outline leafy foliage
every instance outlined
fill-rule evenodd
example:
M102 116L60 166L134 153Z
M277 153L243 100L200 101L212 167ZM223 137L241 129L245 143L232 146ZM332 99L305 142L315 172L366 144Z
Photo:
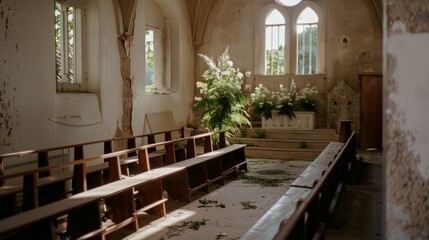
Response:
M282 45L280 45L277 49L267 50L266 53L266 74L269 75L281 75L285 73L284 60L284 49Z
M253 115L256 116L262 116L268 119L272 118L272 112L276 107L276 103L277 99L276 94L272 92L265 87L264 88L263 84L259 84L255 89L254 93L251 94L251 101L253 108Z
M251 94L251 101L253 109L253 116L262 116L266 119L272 118L272 111L277 109L277 116L283 115L287 116L291 119L295 117L295 111L316 111L322 102L315 87L312 87L308 84L298 92L297 91L295 82L292 78L289 89L286 88L280 83L280 92L275 92L269 90L260 83Z
M242 126L251 126L246 109L249 103L249 99L243 94L244 78L243 73L233 67L233 63L230 59L228 48L219 56L216 64L213 59L203 54L198 54L206 63L209 68L202 74L202 80L197 82L196 85L200 90L200 96L195 98L195 102L193 106L194 111L202 110L201 121L202 127L206 128L210 131L214 131L227 130L227 138L231 137L233 132L237 130ZM246 76L250 76L250 72L246 72Z
M314 86L312 87L308 84L303 88L299 91L299 93L297 97L297 101L299 109L306 111L314 111L321 105L321 101L317 94L319 94L317 90Z
M278 109L277 115L285 115L289 117L289 119L291 119L295 117L295 113L294 112L297 98L296 87L294 80L292 80L290 85L290 89L284 88L284 87L281 83L280 87L280 91L278 95L278 100L277 111Z

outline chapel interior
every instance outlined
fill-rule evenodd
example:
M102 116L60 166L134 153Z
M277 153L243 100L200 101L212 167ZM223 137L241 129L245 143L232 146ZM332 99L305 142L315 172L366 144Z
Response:
M323 103L315 113L313 129L332 132L339 137L345 129L354 133L357 152L375 159L380 188L376 191L379 208L370 214L376 219L375 239L429 239L429 136L427 103L429 104L428 64L429 48L429 1L422 0L221 0L0 0L0 156L0 176L9 174L8 168L33 160L23 157L13 162L7 161L5 155L16 152L64 146L93 141L159 132L180 128L204 131L201 122L202 111L194 111L193 106L202 93L198 86L208 66L201 55L216 59L227 50L232 66L244 74L243 80L248 89L242 91L250 98L251 91L261 84L274 92L281 84L289 88L293 82L298 89L310 85L316 88ZM261 158L269 154L246 145L245 152ZM255 130L264 126L260 117L248 117ZM99 149L89 149L85 156L100 155ZM360 214L340 207L341 214ZM277 54L275 60L267 58L269 54ZM325 235L327 239L342 239L334 236ZM115 145L118 150L127 146Z

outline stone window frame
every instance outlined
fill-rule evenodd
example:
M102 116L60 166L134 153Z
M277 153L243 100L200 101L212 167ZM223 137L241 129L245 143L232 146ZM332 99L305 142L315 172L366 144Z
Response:
M272 3L267 5L260 10L255 24L255 56L254 60L255 64L255 75L265 75L265 20L269 13L274 9L278 10L283 16L286 22L285 41L284 53L285 59L285 75L290 74L296 74L297 70L297 36L296 23L299 16L305 8L309 7L317 14L319 19L318 25L318 36L317 61L316 74L325 72L325 23L323 11L316 3L309 1L303 1L293 7L284 7L277 3Z
M75 51L74 59L76 72L75 73L76 79L73 83L69 79L66 81L58 81L55 66L55 75L56 89L58 93L65 93L69 92L78 93L95 93L99 92L99 79L100 75L99 70L99 42L98 1L92 1L82 0L78 1L72 0L54 0L52 4L60 3L60 4L72 7L76 10L78 10L74 28L76 41L75 42ZM56 19L54 15L52 19ZM53 49L57 49L55 45Z
M154 9L150 9L155 6L154 5L162 9L156 2L152 0L150 4L146 3L146 20L145 29L149 29L154 32L153 47L153 69L154 69L152 82L153 86L153 91L147 91L147 85L146 78L144 82L145 87L144 91L146 95L159 94L170 94L172 90L171 73L172 64L171 61L172 56L171 51L172 51L171 40L171 28L166 25L165 20L165 16L156 16L152 14L147 14L150 12L158 12ZM162 23L158 22L156 19L151 19L151 17L160 18L164 19ZM146 49L146 38L145 40L145 51ZM145 68L145 79L146 77L146 66ZM145 58L145 66L146 64L146 56Z

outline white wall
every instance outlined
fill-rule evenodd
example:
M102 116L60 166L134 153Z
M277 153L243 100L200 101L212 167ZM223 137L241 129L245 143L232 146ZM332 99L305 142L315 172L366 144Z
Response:
M423 16L428 16L428 4L424 5L416 2L407 2L405 8L402 1L392 1L385 10L386 17L385 24L384 78L385 124L384 132L385 164L385 187L386 213L385 223L386 229L386 239L429 239L429 233L429 140L428 114L429 97L429 84L428 80L429 72L428 64L429 48L429 20Z
M98 42L90 48L98 47L99 60L91 63L91 69L99 71L99 79L91 79L91 89L99 92L92 94L60 94L56 92L55 77L53 25L53 0L2 0L0 4L0 61L0 94L1 114L0 122L1 144L0 153L31 149L43 148L108 138L113 137L117 129L121 124L122 109L120 64L117 42L117 34L113 4L113 1L98 1ZM173 46L173 84L176 90L170 95L145 96L144 91L144 75L139 69L143 63L139 63L144 55L144 42L141 38L144 34L140 20L144 18L143 0L140 0L137 5L135 38L131 47L133 88L134 93L133 104L133 123L134 134L142 134L145 113L171 110L178 125L185 125L190 117L189 107L193 98L193 51L188 13L184 0L177 1L157 0L172 27L174 45ZM66 124L60 124L51 120L56 120ZM90 78L96 78L91 73Z

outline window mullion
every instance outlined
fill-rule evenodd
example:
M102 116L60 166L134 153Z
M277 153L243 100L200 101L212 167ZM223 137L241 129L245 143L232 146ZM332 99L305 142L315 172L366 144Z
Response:
M62 50L61 63L62 67L61 71L62 81L65 82L69 82L67 74L68 70L68 46L67 27L67 15L66 8L62 3L61 22L61 28Z
M273 75L274 73L274 56L273 52L274 42L274 27L271 27L271 42L270 46L271 44L270 57L271 58L270 65L271 65L270 70L271 70L270 74Z
M306 59L305 54L306 56L305 51L306 51L305 40L305 27L303 24L302 41L302 52L303 50L302 57L302 74L305 74L305 61Z
M277 74L281 73L280 72L280 50L279 45L280 47L280 26L276 26L277 28L277 43L278 43L276 47L277 51Z
M309 34L309 71L308 71L310 75L312 72L312 25L309 25L309 31L310 29Z

